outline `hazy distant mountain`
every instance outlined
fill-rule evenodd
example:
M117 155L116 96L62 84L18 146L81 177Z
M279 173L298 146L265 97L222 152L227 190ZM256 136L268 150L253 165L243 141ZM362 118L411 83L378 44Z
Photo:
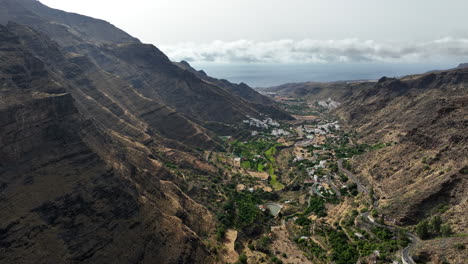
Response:
M457 68L458 69L468 68L468 63L460 63Z
M448 69L449 70L459 69L468 68L468 63L461 63L456 67ZM435 73L445 71L447 70L433 70L426 73Z

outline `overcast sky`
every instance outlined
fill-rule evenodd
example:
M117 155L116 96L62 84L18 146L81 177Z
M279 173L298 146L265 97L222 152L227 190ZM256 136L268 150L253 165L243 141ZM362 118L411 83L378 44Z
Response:
M162 49L173 59L184 59L200 61L233 62L297 62L366 61L403 62L424 59L438 60L448 57L464 56L468 49L467 0L286 0L114 0L39 0L45 4L55 8L78 13L106 20L123 29L144 42L154 44Z

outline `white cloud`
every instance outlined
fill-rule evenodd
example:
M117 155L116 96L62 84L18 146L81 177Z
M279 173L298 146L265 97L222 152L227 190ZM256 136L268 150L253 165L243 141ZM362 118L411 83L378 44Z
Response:
M231 42L219 41L204 44L186 43L159 47L173 60L186 60L190 62L249 63L322 63L345 62L377 62L410 63L453 58L468 58L468 38L460 38L446 37L432 41L407 43L397 42L379 42L371 40L348 39L338 40L318 40L306 39L301 41L287 40L289 39L267 42L258 42L247 40L240 40Z

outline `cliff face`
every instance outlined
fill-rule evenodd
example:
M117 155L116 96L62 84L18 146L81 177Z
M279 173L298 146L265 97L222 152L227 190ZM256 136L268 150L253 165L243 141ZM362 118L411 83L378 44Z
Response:
M172 147L187 151L189 146L216 146L204 129L163 105L141 95L119 77L102 71L84 56L63 53L60 47L43 35L29 28L11 23L7 27L0 26L0 114L0 202L2 209L0 216L0 262L9 263L175 263L210 262L210 254L197 234L211 233L215 222L208 210L183 194L173 182L178 182L163 166L165 158L160 150ZM176 129L182 129L181 133L172 133Z
M16 53L12 47L13 52L5 52L4 57L16 61L14 65L9 64L4 67L14 68L5 71L12 74L11 78L16 86L33 88L42 91L66 91L72 94L76 101L78 109L89 118L95 119L99 123L124 135L143 141L161 137L182 143L196 147L212 147L216 145L205 130L161 103L143 96L120 77L102 70L85 56L69 53L63 53L59 46L40 33L21 25L10 23L7 27L14 32L17 41L25 47L21 54L23 58ZM9 59L5 63L10 63Z

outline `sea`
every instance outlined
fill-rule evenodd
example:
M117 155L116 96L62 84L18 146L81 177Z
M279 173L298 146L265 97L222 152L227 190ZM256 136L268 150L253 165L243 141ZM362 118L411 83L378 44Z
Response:
M220 63L204 63L190 62L191 65L198 70L203 70L210 76L220 79L226 79L234 83L238 83L243 82L254 88L275 86L287 83L305 82L309 81L324 82L341 81L364 80L375 80L384 76L391 77L399 77L412 74L424 73L430 71L447 69L456 67L459 64L454 62L436 63L406 64L400 64L356 63L332 64L242 64Z

